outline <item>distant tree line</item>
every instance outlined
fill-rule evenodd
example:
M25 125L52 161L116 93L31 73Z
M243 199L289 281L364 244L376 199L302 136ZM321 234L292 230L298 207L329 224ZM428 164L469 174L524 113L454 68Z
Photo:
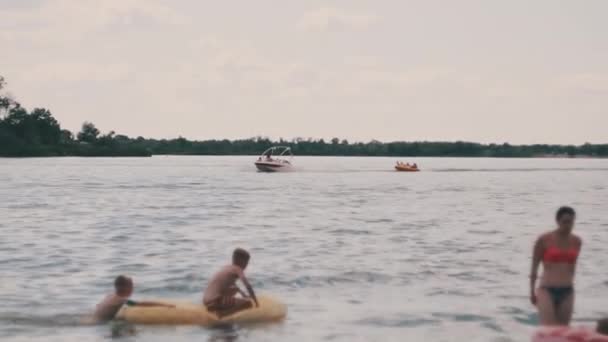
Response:
M549 156L572 157L578 156L601 157L608 157L608 144L560 145L531 145L483 144L468 142L393 142L385 143L377 141L352 143L336 138L326 141L322 139L299 139L274 141L260 137L237 140L216 140L192 141L181 137L174 139L147 139L142 137L132 138L112 132L103 135L92 123L86 121L76 135L62 128L48 109L38 108L28 111L9 95L2 92L5 85L4 78L0 77L0 156L8 157L55 156L140 156L163 155L257 155L269 147L276 145L290 146L295 155L339 156L396 156L479 157L528 157Z
M3 92L6 82L0 75L0 156L9 157L54 156L150 156L152 152L147 148L132 144L130 139L122 140L112 132L102 135L92 123L86 122L82 125L82 129L76 136L68 130L62 129L58 121L54 118L49 110L42 108L36 108L30 111L23 107L9 95Z

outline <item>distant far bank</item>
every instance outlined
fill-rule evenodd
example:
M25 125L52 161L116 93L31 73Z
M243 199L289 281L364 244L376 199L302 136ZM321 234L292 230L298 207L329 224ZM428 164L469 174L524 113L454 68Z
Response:
M93 157L148 157L154 155L258 155L271 146L289 146L296 156L356 156L417 157L488 157L511 158L608 158L608 144L560 145L541 145L484 144L469 142L388 142L373 141L365 143L359 142L353 143L335 138L328 141L321 139L270 140L266 138L257 138L234 140L216 140L192 141L181 137L174 139L150 139L141 137L133 138L111 132L102 135L93 123L85 122L80 132L75 135L71 132L63 129L48 110L37 108L30 112L18 106L9 109L6 116L0 116L0 157L49 157L70 156Z
M560 145L543 145L482 144L471 142L429 142L425 141L413 142L400 141L392 142L371 141L366 143L358 142L353 143L337 138L326 141L322 139L299 139L275 141L260 137L247 139L191 141L181 137L174 139L150 139L141 137L133 138L111 132L103 135L91 122L85 122L77 135L62 128L48 109L38 108L28 111L11 97L1 92L5 84L4 80L0 75L0 157L47 157L70 156L97 157L148 157L154 155L258 155L271 146L281 145L290 147L296 156L364 156L413 157L488 157L521 158L539 157L554 158L608 158L608 144Z
M53 140L48 141L49 134L45 133L44 129L53 130L42 123L52 117L39 116L34 112L17 121L12 115L0 120L0 157L50 157L69 156L92 157L147 157L155 155L205 155L209 156L230 155L248 155L257 156L269 147L278 145L290 147L296 156L348 156L401 157L469 157L518 158L608 158L608 144L560 145L530 145L484 144L469 142L385 142L373 141L365 143L358 142L353 143L335 138L329 141L318 139L270 140L266 138L256 138L236 140L216 140L192 141L184 138L162 139L133 138L111 132L102 136L92 123L84 123L81 131L74 136L71 132L58 129ZM20 130L14 128L36 122L35 128ZM17 126L7 125L7 122L18 122Z
M30 112L18 105L6 110L7 114L3 116L0 107L0 157L47 157L70 156L97 157L148 157L154 155L258 155L269 147L278 145L291 147L294 154L300 156L366 156L409 157L459 157L548 158L608 158L608 144L560 145L541 145L484 144L469 142L388 142L373 141L365 143L359 142L353 143L335 138L328 141L321 139L270 140L266 138L256 138L236 140L216 140L192 141L181 137L174 139L150 139L141 137L133 138L113 132L101 134L94 124L87 122L83 124L81 131L76 134L62 128L47 109L36 108Z

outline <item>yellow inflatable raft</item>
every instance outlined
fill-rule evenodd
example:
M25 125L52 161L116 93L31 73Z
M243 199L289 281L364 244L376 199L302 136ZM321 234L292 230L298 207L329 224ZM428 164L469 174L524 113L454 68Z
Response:
M276 300L266 296L261 296L257 298L260 306L249 309L218 319L214 313L209 313L203 304L197 304L185 302L169 301L161 301L159 302L175 305L175 308L126 306L121 309L115 318L138 324L163 325L194 325L211 326L224 323L254 323L279 321L285 318L288 310L284 304Z

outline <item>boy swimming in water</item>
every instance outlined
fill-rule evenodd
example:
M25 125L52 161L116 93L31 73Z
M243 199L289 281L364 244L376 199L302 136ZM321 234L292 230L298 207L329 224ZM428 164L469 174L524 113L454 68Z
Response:
M244 273L249 261L250 257L249 253L245 249L237 248L233 253L231 265L224 266L220 271L213 276L204 292L203 303L209 311L217 314L220 318L252 307L253 302L256 306L259 306L256 296L251 286ZM240 279L243 283L248 291L248 295L243 292L235 283ZM242 298L236 298L237 292Z
M132 279L124 275L120 275L114 280L115 293L107 295L97 306L94 315L95 322L105 322L113 319L123 305L138 306L154 306L173 307L175 306L154 302L136 302L129 299L133 291L133 283Z

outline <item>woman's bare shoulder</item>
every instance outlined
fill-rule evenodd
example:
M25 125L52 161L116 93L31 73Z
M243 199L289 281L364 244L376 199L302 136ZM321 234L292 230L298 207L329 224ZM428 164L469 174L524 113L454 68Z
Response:
M553 231L547 231L538 236L537 242L541 242L543 243L547 242L547 240L551 239L554 233Z

